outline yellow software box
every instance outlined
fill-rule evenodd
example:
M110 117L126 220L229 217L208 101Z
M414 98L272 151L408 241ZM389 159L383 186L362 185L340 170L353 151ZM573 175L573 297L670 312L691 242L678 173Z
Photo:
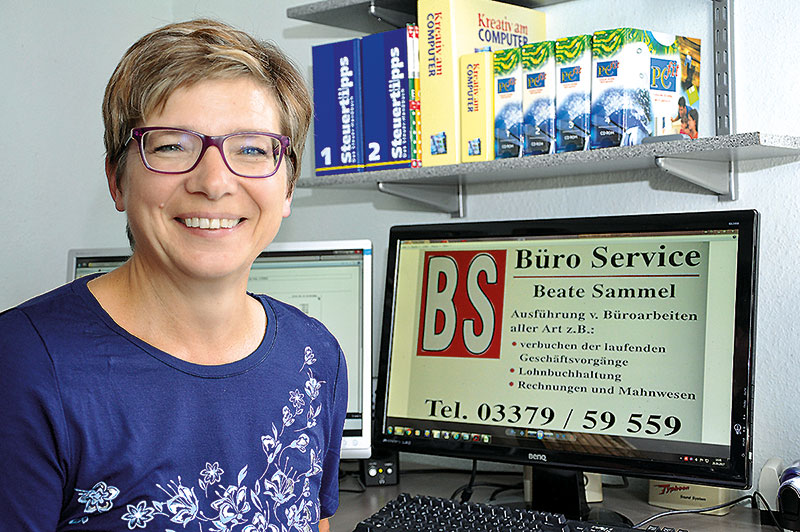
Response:
M494 119L492 86L493 80L493 52L479 52L461 56L459 77L460 83L460 119L461 141L461 162L485 161L494 159L494 142L493 123Z
M422 132L422 165L426 166L459 163L461 145L459 119L459 57L488 47L494 50L519 47L529 42L535 42L545 39L545 14L539 11L489 0L418 0L418 10L420 69L420 97Z
M660 507L677 510L706 508L729 502L735 498L736 492L730 489L685 483L681 483L665 481L649 480L649 495L648 500L649 504ZM715 515L726 515L730 510L730 506L704 513Z

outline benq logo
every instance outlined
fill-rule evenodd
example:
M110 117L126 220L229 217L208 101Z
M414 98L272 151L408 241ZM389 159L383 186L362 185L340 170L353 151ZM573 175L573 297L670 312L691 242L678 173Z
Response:
M528 455L528 459L532 461L545 462L547 462L547 456L543 454L529 453Z
M597 72L596 74L598 78L613 77L618 75L619 62L615 59L614 61L598 62L596 66L597 66Z
M515 90L516 82L516 78L512 77L506 78L498 79L498 93L500 94L509 93L513 93Z
M565 83L574 82L580 81L581 67L579 66L573 66L575 67L563 68L560 71L560 79L561 83Z
M546 80L546 72L539 72L541 73L528 74L526 77L526 85L527 89L543 88Z
M498 359L500 355L500 348L506 264L506 250L487 251L426 252L424 259L424 265L417 355L428 356Z
M651 60L651 89L668 91L672 92L676 92L676 80L678 73L678 63L673 60L668 60L653 58Z

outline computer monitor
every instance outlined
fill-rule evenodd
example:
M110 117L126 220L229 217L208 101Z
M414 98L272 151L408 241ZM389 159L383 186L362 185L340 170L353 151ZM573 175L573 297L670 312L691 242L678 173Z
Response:
M586 471L741 488L751 485L753 384L758 226L755 210L583 218L476 222L396 226L390 232L376 408L375 443L379 447L411 452L524 464L538 471Z
M372 373L372 248L369 240L343 240L335 241L273 243L256 260L252 266L248 283L248 290L255 293L264 293L299 308L307 314L320 320L334 334L341 346L348 364L349 398L340 457L347 459L369 457L371 453ZM78 249L69 251L68 281L93 273L105 273L124 263L131 256L128 248L114 249Z
M130 248L94 248L92 249L71 249L68 251L67 272L67 282L95 273L106 273L117 268L129 259L131 254Z

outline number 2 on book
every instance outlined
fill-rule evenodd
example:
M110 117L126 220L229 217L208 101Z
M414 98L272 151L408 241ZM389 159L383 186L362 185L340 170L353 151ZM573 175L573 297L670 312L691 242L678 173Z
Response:
M370 152L368 158L369 161L380 161L380 144L377 142L370 142L368 146L371 151Z

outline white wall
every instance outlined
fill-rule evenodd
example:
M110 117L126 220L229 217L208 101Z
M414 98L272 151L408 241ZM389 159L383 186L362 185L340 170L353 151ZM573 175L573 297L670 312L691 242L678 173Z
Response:
M285 19L288 0L187 1L173 0L30 2L1 0L0 113L4 130L0 135L0 271L2 275L0 310L61 284L65 278L67 249L75 247L125 247L124 217L114 210L104 182L100 105L105 84L121 54L138 36L165 23L197 16L215 16L280 45L301 63L310 77L311 45L355 36L352 32ZM800 421L800 359L794 349L800 334L796 316L800 301L796 280L800 273L800 248L796 236L800 215L794 190L800 169L796 159L773 165L747 163L740 166L739 200L728 204L692 185L653 171L470 186L467 192L467 220L553 217L750 208L762 212L757 361L756 423L754 444L756 474L769 456L781 456L786 462L800 457L800 441L795 432ZM796 52L800 47L800 4L795 0L735 1L735 43L737 131L800 134L800 104ZM408 202L369 190L301 189L296 194L293 214L285 223L278 240L362 237L374 241L376 262L376 320L380 314L388 227L400 223L450 221L447 215L428 212ZM549 37L631 24L664 31L688 28L709 43L709 0L676 0L669 3L653 0L577 0L550 8ZM710 99L710 78L704 77L704 98ZM313 171L307 157L303 176ZM707 75L710 57L704 55L703 66Z

